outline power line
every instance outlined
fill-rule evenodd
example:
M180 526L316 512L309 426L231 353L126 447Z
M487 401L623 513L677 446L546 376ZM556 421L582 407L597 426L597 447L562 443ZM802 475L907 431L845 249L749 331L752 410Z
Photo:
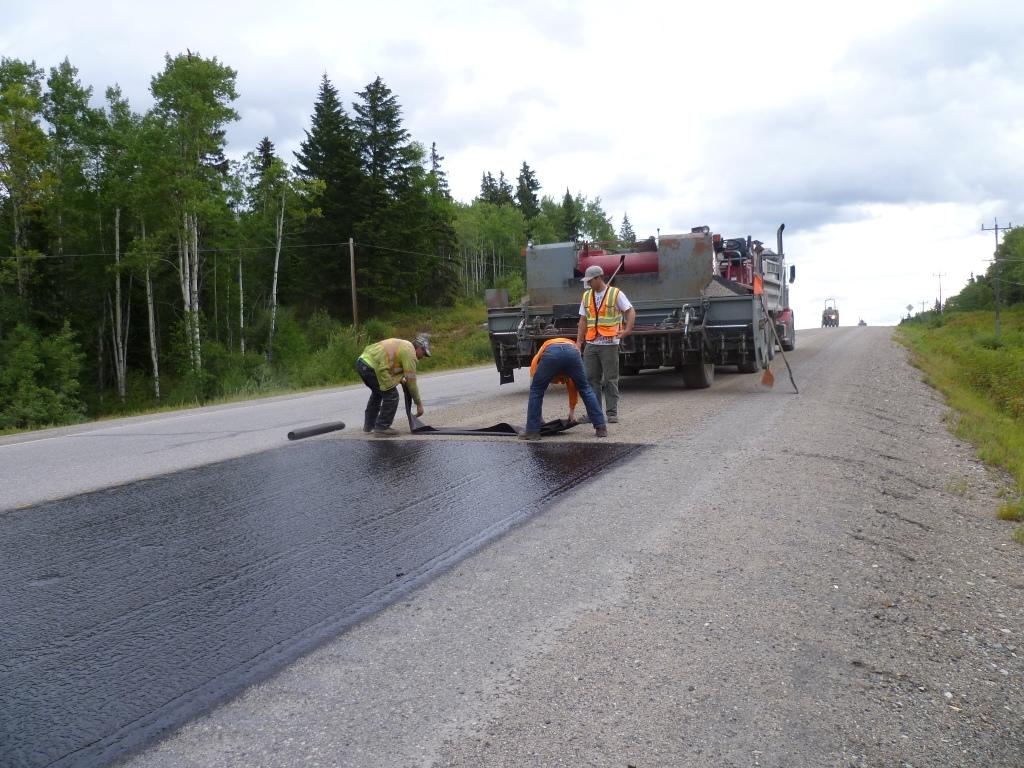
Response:
M71 259L114 256L113 252L93 252L87 253L44 254L40 252L30 256L1 255L0 260L15 260L20 258L29 261L35 261L47 259ZM447 254L428 253L388 247L369 243L355 242L358 247L429 258L439 258L466 264L466 259L455 255L454 251ZM275 245L262 246L208 247L198 249L198 253L203 254L215 253L228 254L245 252L272 251L276 249ZM348 241L307 244L281 244L282 252L288 250L348 247ZM178 249L152 249L143 251L125 251L123 257L146 256L154 256L159 257L177 255ZM482 255L482 251L480 258L473 259L473 263L480 263L492 266L502 264L505 260Z

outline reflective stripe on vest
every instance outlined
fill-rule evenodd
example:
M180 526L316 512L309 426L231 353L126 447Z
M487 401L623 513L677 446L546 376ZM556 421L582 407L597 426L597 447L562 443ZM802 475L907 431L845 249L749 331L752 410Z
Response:
M584 302L587 314L587 327L586 340L591 341L595 339L599 332L602 336L611 337L616 335L620 329L622 321L622 315L617 307L618 289L611 286L607 286L600 311L596 306L593 289L587 289L584 295Z
M403 373L403 369L397 358L399 349L402 343L402 339L387 339L381 342L382 347L385 353L386 366L391 374L396 376Z

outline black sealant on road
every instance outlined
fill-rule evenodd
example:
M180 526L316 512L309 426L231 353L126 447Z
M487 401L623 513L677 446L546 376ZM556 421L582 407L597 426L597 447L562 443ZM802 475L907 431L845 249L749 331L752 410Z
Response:
M0 766L102 766L139 748L273 672L376 611L543 508L547 501L639 447L605 442L558 443L352 440L306 443L0 514Z

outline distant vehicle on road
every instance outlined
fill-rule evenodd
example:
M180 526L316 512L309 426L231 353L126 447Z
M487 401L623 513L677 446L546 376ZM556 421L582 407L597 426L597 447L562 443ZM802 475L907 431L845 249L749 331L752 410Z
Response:
M867 324L863 319L859 319L858 324L858 326L866 326Z
M822 314L822 327L839 327L839 314L834 297L825 300L825 307Z

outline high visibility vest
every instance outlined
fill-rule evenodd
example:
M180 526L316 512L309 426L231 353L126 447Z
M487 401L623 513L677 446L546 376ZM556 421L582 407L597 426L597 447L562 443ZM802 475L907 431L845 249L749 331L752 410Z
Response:
M583 299L586 310L587 331L586 336L586 341L593 341L599 334L606 337L614 337L619 332L622 322L622 315L617 306L617 301L619 289L608 285L603 298L603 302L600 308L596 306L593 289L586 289Z
M367 346L359 358L375 370L381 390L388 391L404 380L415 402L421 403L416 378L417 360L414 345L405 339L390 338Z
M404 368L398 357L399 350L404 343L408 343L401 339L395 338L390 338L381 341L380 343L385 355L386 366L389 372L395 376L401 376L404 372Z

